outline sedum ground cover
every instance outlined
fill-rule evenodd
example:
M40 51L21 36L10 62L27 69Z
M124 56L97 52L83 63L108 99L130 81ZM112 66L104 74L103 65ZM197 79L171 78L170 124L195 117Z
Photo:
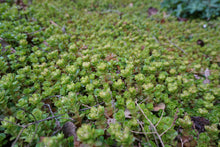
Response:
M77 0L73 1L67 0L33 0L32 4L24 0L16 4L10 1L0 3L0 115L0 146L108 146L216 146L220 145L219 137L220 99L219 75L220 51L220 35L219 18L210 21L198 20L177 21L175 17L171 16L159 7L161 1L111 0ZM155 10L152 16L150 9Z

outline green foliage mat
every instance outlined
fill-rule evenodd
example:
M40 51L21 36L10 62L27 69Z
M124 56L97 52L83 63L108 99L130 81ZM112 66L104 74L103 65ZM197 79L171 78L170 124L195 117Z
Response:
M219 19L209 21L199 20L179 21L160 9L160 1L112 0L55 0L34 0L31 4L26 1L15 4L10 1L0 3L0 115L0 146L8 145L23 146L78 146L83 143L92 146L184 146L219 146L218 132L220 111L219 65L220 61Z

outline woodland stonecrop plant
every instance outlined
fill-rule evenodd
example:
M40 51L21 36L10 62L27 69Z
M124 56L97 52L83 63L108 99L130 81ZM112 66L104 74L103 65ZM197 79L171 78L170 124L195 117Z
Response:
M96 129L92 127L93 126L87 124L83 124L82 127L77 130L77 134L79 141L85 142L87 144L91 145L102 146L103 142L101 141L103 140L101 136L104 135L104 130L102 129Z
M126 146L131 145L134 140L133 134L132 136L131 134L128 127L124 127L126 128L124 130L120 130L122 129L120 124L116 123L114 124L110 124L110 125L108 129L108 133L112 134L111 135L111 138L116 140L118 143L118 145L121 145Z
M36 121L32 115L38 120L52 116L51 112L43 104L49 104L54 115L65 114L58 119L62 127L67 120L63 118L72 118L77 126L77 135L80 142L92 146L134 146L138 144L153 146L160 140L156 140L149 122L138 108L136 102L156 128L159 135L167 130L161 137L165 145L177 146L176 136L198 137L195 130L192 131L192 122L189 117L200 116L209 120L211 124L206 126L206 131L199 134L198 146L205 144L215 146L218 141L219 110L218 106L219 88L218 42L218 37L219 28L214 21L205 28L201 27L208 22L193 21L189 23L176 22L174 17L165 18L159 13L148 18L142 11L146 11L149 2L132 2L133 7L129 6L131 2L126 0L112 2L108 0L97 2L87 1L73 2L69 0L59 1L42 1L36 0L24 10L14 4L0 3L0 56L0 108L1 118L22 125ZM58 146L73 145L73 136L65 140L62 131L52 137L46 137L39 143L39 136L51 136L56 130L56 124L54 119L40 123L31 145ZM5 121L1 121L0 132L0 144L8 143L8 135L13 142L22 128ZM23 131L16 144L18 146L26 146L32 139L36 125L31 125ZM204 71L207 67L210 71L209 84L204 84ZM200 38L208 45L201 48L194 43ZM170 128L174 120L175 112L179 107L179 120ZM164 110L154 111L160 102L166 105ZM186 51L187 56L174 45L169 43L167 38L181 48ZM184 129L181 135L178 131L179 126ZM113 9L123 13L122 15L117 12L108 12ZM16 49L15 53L10 52L11 48ZM159 23L162 18L166 24ZM149 140L143 135L145 131ZM2 38L8 45L2 43ZM196 74L200 79L195 78ZM212 42L208 42L211 37Z

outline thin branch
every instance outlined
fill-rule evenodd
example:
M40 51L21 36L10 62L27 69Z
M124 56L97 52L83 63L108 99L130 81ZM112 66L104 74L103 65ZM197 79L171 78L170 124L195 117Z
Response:
M45 121L47 121L64 115L66 114L61 114L51 117L46 118L38 121L27 124L27 126L28 126L38 123Z
M147 142L149 142L150 144L149 139L145 130L142 124L139 120L137 120L139 124L144 132L145 137L146 135ZM149 133L151 133L150 131ZM151 147L151 144L150 145Z
M35 131L30 142L29 141L28 147L30 147L32 142L34 139L38 129L39 124L40 123L36 124L35 129Z
M62 128L60 126L60 123L57 118L54 118L55 119L56 123L56 127L58 128ZM54 117L54 114L49 104L43 104L48 107L50 112L52 115Z
M13 147L16 143L20 137L22 133L26 127L23 127L16 138L16 139L12 144L11 146Z
M36 117L30 112L23 108L18 108L20 109L24 111L24 112L29 114L33 117L35 121L37 121Z
M56 118L59 119L66 119L70 120L74 122L75 120L71 118L65 118L61 117L63 118Z
M184 144L181 137L180 136L181 146L182 147L183 147Z
M0 118L0 121L4 121L12 124L18 126L22 128L24 128L24 126L22 125L17 124L13 122L3 119Z
M84 108L79 110L79 111L83 111L91 109L91 107L90 108ZM100 105L104 104L104 102L102 102L98 104L93 106L92 107L96 107Z
M112 96L112 92L110 90L109 92L111 96L112 102L111 103L115 114L115 109L116 111L115 107L114 100Z
M178 107L174 116L174 120L170 127L162 133L161 132L160 137L164 135L167 131L171 129L176 122L176 121L178 117L177 112L178 114L179 110Z
M141 132L130 130L132 133L139 134L154 134L156 132Z
M153 136L155 140L157 146L159 147L158 141L157 140L155 134L153 134Z
M86 107L90 109L93 108L85 104L81 104L81 105Z
M39 124L37 123L35 127L35 131L30 142L29 141L28 147L30 146L37 132L37 131ZM24 111L25 113L29 113L34 119L36 121L37 121L36 117L30 112L23 108L18 108Z
M137 102L137 98L135 102L139 109L147 120L150 124L150 125L153 129L155 133L160 141L162 147L165 147L160 135L158 133L155 127L151 121L146 115L141 108Z
M47 97L41 100L44 101L51 98L55 97L60 98L63 96L61 95L55 95Z
M56 119L56 118L64 115L66 114L61 114L54 116L50 117L40 120L37 121L33 114L32 115L36 121L29 123L26 125L20 125L10 121L6 120L0 118L0 121L4 121L12 124L22 128L15 140L12 145L12 147L15 145L20 137L24 130L25 129L30 126L36 124L37 124L35 130L34 134L28 146L30 146L32 141L33 141L33 140L35 136L40 122L47 121L52 119ZM72 120L74 119L68 118L57 118L60 119L68 119ZM22 109L23 110L26 112L27 112L26 110Z
M161 116L159 120L155 126L156 128L157 126L160 122L163 116L164 110L164 108L161 115Z
M57 134L58 132L62 130L62 128L57 129L56 132L55 130L51 136L53 136Z
M166 37L165 37L169 42L169 43L173 45L184 53L187 54L184 49L181 48L174 43L169 39Z
M158 44L161 44L157 38L153 35L153 37Z
M121 14L121 12L117 10L110 9L108 10L107 10L100 12L100 14L109 13L116 13Z

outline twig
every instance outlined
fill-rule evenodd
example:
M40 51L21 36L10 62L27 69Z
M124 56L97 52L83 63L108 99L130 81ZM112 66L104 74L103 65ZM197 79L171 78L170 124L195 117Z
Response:
M93 108L87 105L83 104L82 104L82 106L84 106L90 109Z
M153 134L153 136L155 140L157 147L159 147L158 141L157 140L155 134Z
M115 109L116 111L114 101L112 96L112 92L110 90L109 92L111 96L112 102L111 103L115 114Z
M45 30L45 28L42 28L38 30L30 33L27 33L27 35L32 35L38 32Z
M184 53L187 54L184 49L181 48L174 43L169 39L166 37L165 37L169 42L170 43L180 50Z
M168 130L172 128L174 124L175 124L178 117L177 112L178 114L179 110L178 107L174 116L174 120L170 127L162 133L161 132L160 137L165 134Z
M0 121L4 121L12 124L18 126L22 128L25 126L21 125L20 125L10 121L6 120L0 118Z
M50 117L40 120L37 121L33 114L29 112L28 113L32 114L33 118L34 116L35 121L27 124L28 125L20 125L10 121L6 120L0 118L1 121L4 121L20 127L22 128L15 140L12 144L12 147L14 146L20 137L24 130L25 129L30 126L36 124L37 124L35 130L33 137L32 137L31 141L28 146L30 146L32 141L33 141L33 140L35 136L40 122L47 121L53 119L54 119L61 116L65 115L66 114L61 114L54 116ZM67 118L57 118L59 119L67 119ZM23 110L26 112L27 112L26 110L22 109ZM68 118L68 120L69 119L71 118Z
M36 134L38 129L39 124L40 123L36 124L35 129L35 131L30 142L29 141L28 147L30 147L33 140Z
M155 126L156 128L157 126L160 122L163 116L164 110L164 108L161 115L161 116L159 120Z
M147 142L149 142L149 139L144 128L142 124L139 120L137 120L143 131L144 131L144 135L146 136ZM151 147L151 144L150 145Z
M43 104L48 107L50 112L54 118L54 113L53 113L51 108L49 104ZM60 123L56 117L55 119L56 123L56 127L58 128L62 128L60 126Z
M165 147L160 135L158 133L155 127L151 121L146 115L138 104L137 102L137 98L135 102L139 109L147 120L150 124L150 125L153 129L155 133L160 141L162 147Z
M183 147L184 144L181 137L180 136L181 146L182 147Z
M57 129L56 132L55 130L51 136L53 136L57 134L58 132L62 130L62 128Z
M132 133L139 134L154 134L156 132L140 132L131 130Z
M193 121L193 128L197 134L197 139L199 139L199 133L197 129L195 127L195 123Z
M28 126L38 123L49 120L59 117L64 115L66 114L61 114L51 117L46 118L38 121L37 122L33 122L26 125Z
M20 109L27 113L28 113L33 117L35 121L37 121L36 117L30 112L23 108L18 108Z
M90 108L84 108L79 110L79 111L83 111L91 109L91 107ZM100 105L104 104L104 102L102 102L98 104L93 106L92 107L96 107Z
M11 146L13 147L16 143L20 137L22 133L26 127L24 126L21 130L16 138L16 139L12 144Z
M37 131L39 124L37 123L35 127L35 131L30 142L29 141L28 147L30 146L37 132ZM36 117L30 112L23 108L18 108L20 109L27 113L28 113L33 117L35 121L37 121Z
M52 95L54 96L50 96L46 98L45 98L41 100L45 100L55 97L61 98L63 96L59 95Z
M147 98L143 99L140 103L141 104L149 99L149 95Z
M105 11L100 12L100 14L109 13L116 13L121 14L121 12L117 10L114 10L110 9Z
M157 38L153 35L153 37L158 44L161 44Z

